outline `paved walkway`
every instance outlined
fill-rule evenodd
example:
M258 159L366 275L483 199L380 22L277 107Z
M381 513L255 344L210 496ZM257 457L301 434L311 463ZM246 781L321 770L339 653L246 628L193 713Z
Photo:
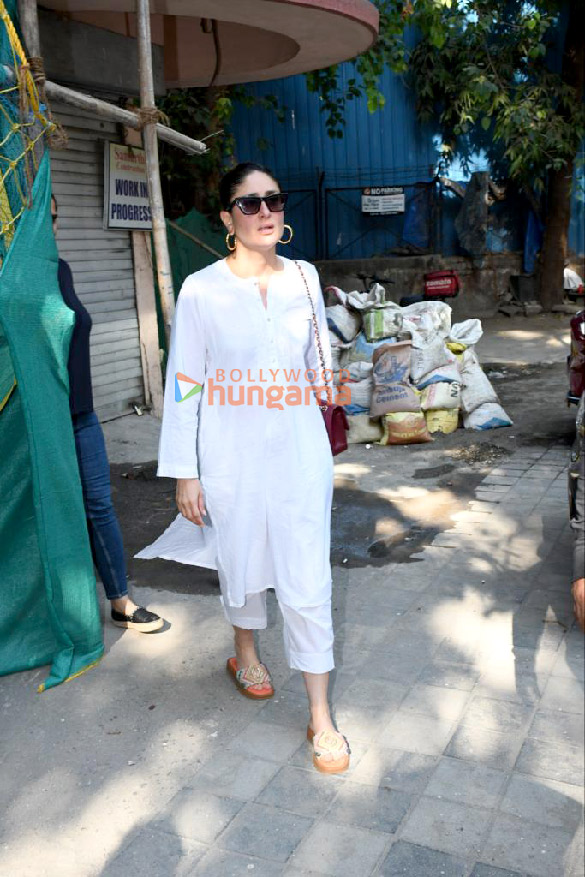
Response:
M328 875L332 877L551 877L583 876L583 636L573 625L569 592L571 536L567 523L566 478L567 448L531 448L510 457L482 481L469 508L410 564L358 569L336 568L335 615L338 669L332 693L336 719L353 746L352 767L345 777L322 777L313 771L305 735L305 707L300 674L291 675L282 660L281 626L272 602L273 626L262 639L263 655L276 677L277 696L265 704L250 703L236 692L222 668L230 648L229 633L215 599L143 590L138 594L172 621L164 634L144 638L106 626L107 656L96 670L39 698L33 691L41 670L0 679L2 746L0 877L197 877Z

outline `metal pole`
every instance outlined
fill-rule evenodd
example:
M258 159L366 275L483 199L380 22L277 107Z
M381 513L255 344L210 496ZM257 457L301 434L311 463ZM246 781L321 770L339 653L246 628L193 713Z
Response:
M156 127L156 119L146 124L143 130L143 138L146 156L148 184L152 214L153 238L157 269L157 275L167 346L170 346L170 332L175 303L165 221L161 183L159 172L158 141ZM149 0L137 0L138 40L140 91L141 109L155 109Z

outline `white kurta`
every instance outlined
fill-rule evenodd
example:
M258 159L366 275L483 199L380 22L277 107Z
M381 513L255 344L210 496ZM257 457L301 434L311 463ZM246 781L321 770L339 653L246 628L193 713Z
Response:
M271 275L267 293L267 307L263 306L257 279L237 278L224 260L219 261L186 278L178 298L168 363L157 475L178 478L200 477L211 525L202 530L179 516L159 540L136 556L144 558L158 556L218 569L223 599L229 606L243 606L247 595L278 585L279 599L294 608L326 604L331 592L330 531L333 467L330 446L320 410L309 392L310 378L306 370L320 370L310 306L302 278L294 261L282 259L284 269ZM316 269L307 262L301 262L317 315L326 367L330 369L331 357L325 312ZM183 401L176 401L176 373L204 385L202 391ZM300 387L296 397L286 388ZM302 404L289 404L301 395Z

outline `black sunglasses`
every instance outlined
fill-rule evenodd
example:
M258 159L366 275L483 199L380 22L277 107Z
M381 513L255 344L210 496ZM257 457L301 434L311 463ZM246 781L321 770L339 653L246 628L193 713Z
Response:
M265 203L270 212L283 212L287 201L288 193L279 192L264 197L256 196L244 196L233 200L228 207L228 212L232 210L234 206L238 206L241 211L244 215L251 215L259 213L262 201Z

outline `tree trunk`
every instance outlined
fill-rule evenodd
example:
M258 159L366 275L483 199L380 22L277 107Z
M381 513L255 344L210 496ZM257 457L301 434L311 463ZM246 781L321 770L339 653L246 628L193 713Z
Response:
M570 216L570 208L574 160L570 160L561 171L551 171L549 178L546 224L541 259L540 284L540 300L544 310L550 310L554 304L562 303L564 297L563 282L564 261L566 257ZM581 0L570 0L569 15L563 57L562 74L564 82L575 89L577 101L583 100L585 73L585 3Z

